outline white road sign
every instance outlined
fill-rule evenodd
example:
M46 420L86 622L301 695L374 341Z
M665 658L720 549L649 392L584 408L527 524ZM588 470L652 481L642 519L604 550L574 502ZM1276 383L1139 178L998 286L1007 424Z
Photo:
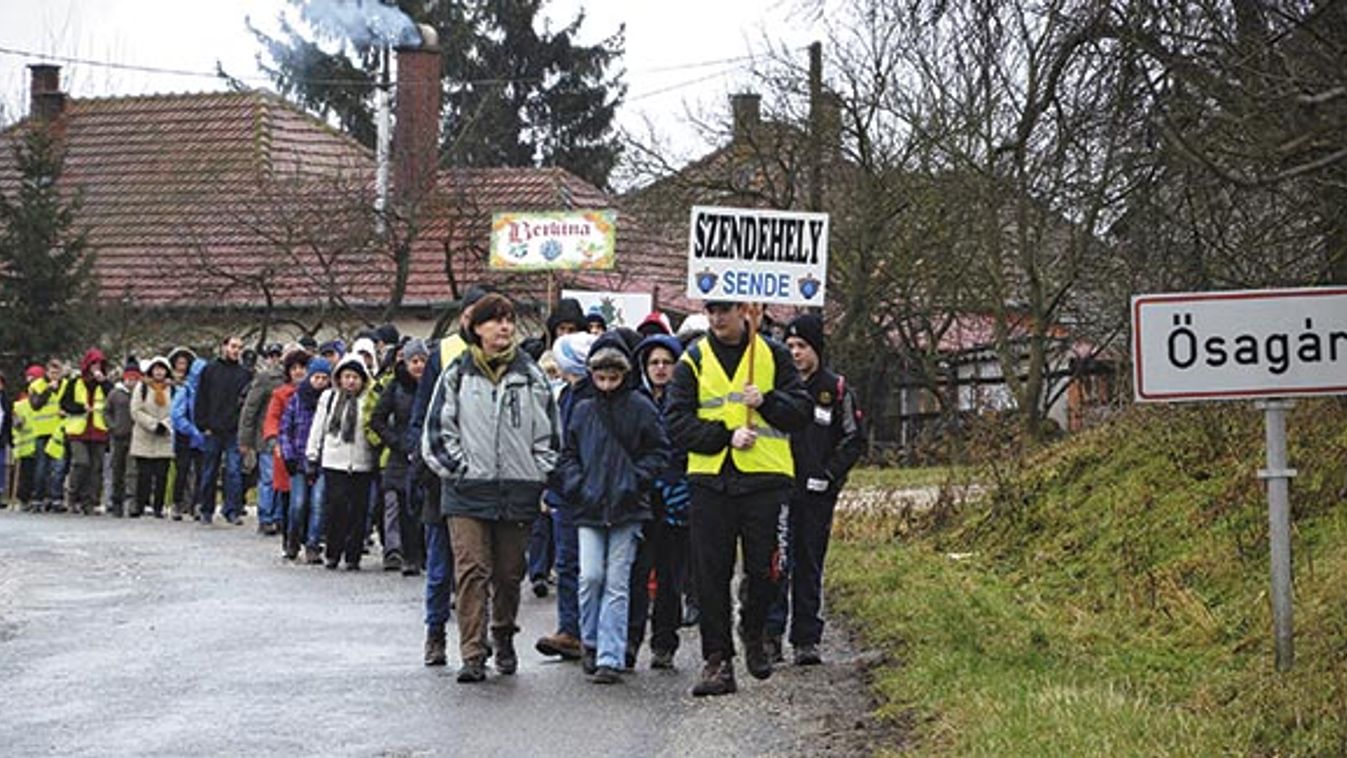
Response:
M1347 394L1347 287L1139 295L1131 299L1135 399L1139 402L1163 402Z

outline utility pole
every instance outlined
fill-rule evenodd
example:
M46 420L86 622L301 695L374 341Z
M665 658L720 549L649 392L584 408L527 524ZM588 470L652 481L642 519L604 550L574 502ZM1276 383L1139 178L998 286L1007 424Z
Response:
M809 45L809 133L808 138L809 180L808 210L816 212L822 211L822 145L824 122L824 114L822 72L822 49L821 42L815 41Z

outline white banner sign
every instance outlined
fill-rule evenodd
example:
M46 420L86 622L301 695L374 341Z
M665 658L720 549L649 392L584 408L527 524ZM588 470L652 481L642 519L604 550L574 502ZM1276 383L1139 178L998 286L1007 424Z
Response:
M609 328L620 326L635 328L652 310L652 295L647 293L603 292L562 289L562 298L574 298L579 302L582 310L586 315L592 312L597 312L603 316Z
M691 211L686 295L692 299L791 305L822 306L826 295L828 230L828 214L695 206Z
M551 212L503 212L493 214L490 241L489 268L496 270L527 271L562 269L569 270L600 270L613 268L615 260L616 228L617 218L614 210L576 210Z
M1135 399L1140 402L1237 399L1310 395L1347 394L1347 288L1308 288L1298 289L1140 295L1131 299Z

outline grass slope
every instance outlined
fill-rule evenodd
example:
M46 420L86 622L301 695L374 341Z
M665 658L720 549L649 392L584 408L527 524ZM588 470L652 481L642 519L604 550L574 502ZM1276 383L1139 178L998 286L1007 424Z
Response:
M875 676L885 715L911 722L916 742L925 752L967 754L1186 754L1347 755L1347 502L1347 412L1335 401L1300 402L1288 420L1292 463L1301 474L1292 484L1296 589L1296 667L1283 676L1273 671L1265 493L1255 473L1264 463L1262 414L1245 405L1141 409L1040 453L1015 472L1001 472L994 495L910 536L909 526L886 516L841 517L829 563L830 603L854 619L869 641L891 655Z

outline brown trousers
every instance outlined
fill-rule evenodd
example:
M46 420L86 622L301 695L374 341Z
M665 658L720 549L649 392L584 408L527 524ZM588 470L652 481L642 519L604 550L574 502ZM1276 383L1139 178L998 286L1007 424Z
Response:
M485 634L487 625L488 599L492 617L490 626L493 636L511 636L519 630L515 623L520 600L520 586L526 568L525 551L529 535L529 525L523 522L491 521L467 517L450 517L448 523L453 552L457 599L456 605L461 657L463 661L482 661L486 659Z

